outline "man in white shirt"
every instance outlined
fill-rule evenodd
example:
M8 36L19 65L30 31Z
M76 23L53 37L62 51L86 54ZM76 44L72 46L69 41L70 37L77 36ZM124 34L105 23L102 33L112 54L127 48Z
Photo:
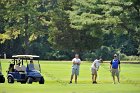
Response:
M92 83L94 84L98 83L96 82L97 76L97 71L99 70L100 62L101 62L100 58L98 58L95 60L94 61L91 66L92 78Z
M70 83L71 85L73 77L75 74L75 83L77 83L77 77L79 74L79 70L81 62L81 61L78 54L75 54L75 58L72 59L73 64L72 69L72 71Z

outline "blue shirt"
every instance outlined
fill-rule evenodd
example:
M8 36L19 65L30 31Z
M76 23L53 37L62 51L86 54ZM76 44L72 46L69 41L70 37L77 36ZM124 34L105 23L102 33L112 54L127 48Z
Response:
M34 65L35 64L31 63L29 64L28 65L28 69L31 70L35 70Z
M120 61L117 59L113 59L110 64L111 64L113 69L118 69L118 64L120 64Z

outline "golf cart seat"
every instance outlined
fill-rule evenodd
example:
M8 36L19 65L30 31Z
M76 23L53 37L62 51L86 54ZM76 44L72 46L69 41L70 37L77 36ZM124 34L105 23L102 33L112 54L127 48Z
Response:
M26 68L23 64L21 67L22 71L24 71L25 73L26 69Z
M15 67L16 72L17 71L22 71L21 67L17 65Z

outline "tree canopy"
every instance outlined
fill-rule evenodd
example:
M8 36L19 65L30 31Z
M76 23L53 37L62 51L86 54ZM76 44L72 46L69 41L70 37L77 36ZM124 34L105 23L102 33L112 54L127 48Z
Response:
M79 53L83 59L90 57L102 56L104 59L108 59L113 53L117 53L128 56L140 56L140 4L139 0L1 0L0 3L0 50L1 54L5 52L10 56L14 54L35 54L40 55L44 59L70 59L74 53ZM105 57L106 54L109 57Z

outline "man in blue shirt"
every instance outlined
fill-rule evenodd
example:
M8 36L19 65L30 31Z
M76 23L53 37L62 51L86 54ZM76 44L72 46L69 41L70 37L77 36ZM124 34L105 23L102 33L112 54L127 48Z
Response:
M31 61L30 59L30 64L28 64L28 69L32 71L33 70L35 70L34 64L32 59Z
M117 54L114 54L114 58L110 63L110 70L112 74L113 80L114 85L115 83L115 77L116 75L119 83L120 83L119 73L120 71L120 61L117 57ZM118 68L119 68L119 69L118 70Z

